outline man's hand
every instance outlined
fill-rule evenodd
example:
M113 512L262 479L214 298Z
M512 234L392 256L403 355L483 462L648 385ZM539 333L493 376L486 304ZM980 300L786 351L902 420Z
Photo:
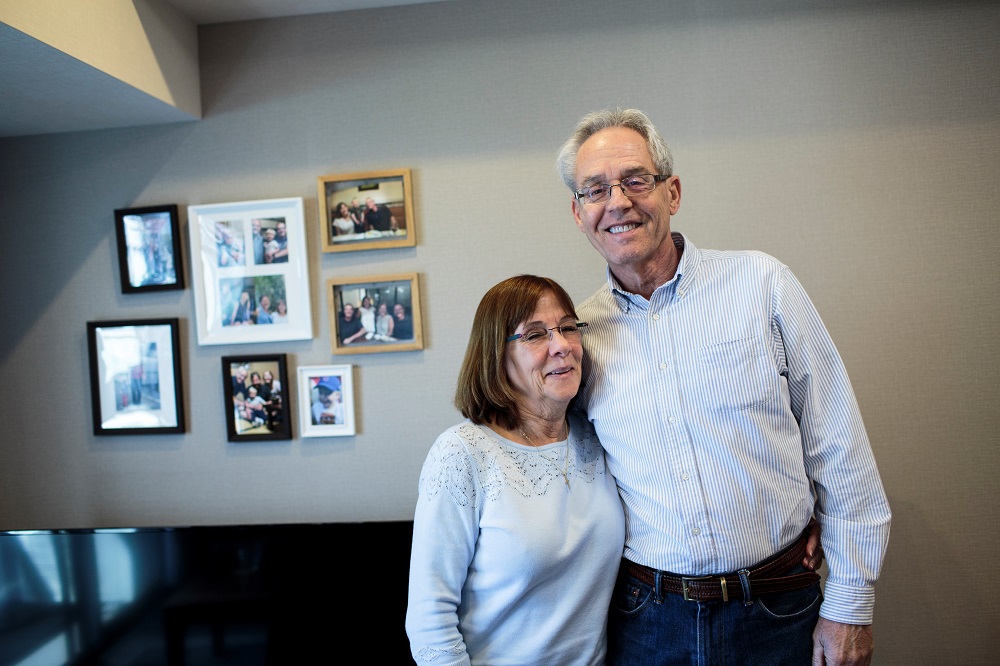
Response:
M805 568L810 571L814 571L818 570L822 563L823 557L822 547L820 542L821 530L818 521L812 517L808 526L810 530L806 546L806 551L802 563Z
M871 625L852 625L835 622L820 617L813 633L813 649L812 666L866 666L870 664L874 645Z

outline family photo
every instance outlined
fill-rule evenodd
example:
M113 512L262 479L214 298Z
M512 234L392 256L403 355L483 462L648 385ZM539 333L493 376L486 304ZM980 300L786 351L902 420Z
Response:
M419 297L416 287L416 274L378 277L332 280L328 281L332 340L335 353L344 353L349 346L353 352L362 353L369 351L390 351L422 348L420 329Z
M223 357L223 366L228 408L229 439L233 442L242 438L259 439L290 439L291 433L287 407L286 390L287 379L284 355L271 356Z

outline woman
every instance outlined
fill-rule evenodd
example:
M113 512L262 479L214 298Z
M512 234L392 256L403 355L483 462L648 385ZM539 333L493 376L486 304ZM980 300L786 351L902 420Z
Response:
M279 299L276 304L276 309L271 315L271 319L272 323L288 323L287 305L285 299Z
M416 663L439 666L499 663L522 664L596 665L605 663L607 608L621 559L624 539L624 517L614 479L607 470L601 445L585 415L568 410L580 386L582 356L581 331L570 296L549 278L522 275L500 282L487 292L478 307L458 381L455 404L467 420L446 430L432 446L422 469L414 521L406 628Z
M351 234L355 233L355 229L358 221L350 210L346 203L342 202L338 202L334 209L334 217L332 221L334 236Z
M238 303L234 304L233 310L230 318L229 325L244 325L253 323L251 316L253 313L253 307L248 291L242 291Z
M394 327L394 321L388 310L387 304L383 302L378 307L375 325L375 340L389 341L394 340L392 336Z
M366 330L365 339L370 340L374 337L375 331L375 310L370 297L366 295L363 297L361 305L358 309L360 316L361 325Z

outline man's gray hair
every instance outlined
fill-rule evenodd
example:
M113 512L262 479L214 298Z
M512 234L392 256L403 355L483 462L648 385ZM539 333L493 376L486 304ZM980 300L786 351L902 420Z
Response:
M559 151L556 162L557 169L567 187L575 192L579 188L575 180L576 163L579 148L588 139L600 130L617 127L629 128L639 133L645 140L657 173L669 176L673 175L673 160L667 145L648 117L641 111L634 109L624 109L618 108L591 112L581 118L572 134Z

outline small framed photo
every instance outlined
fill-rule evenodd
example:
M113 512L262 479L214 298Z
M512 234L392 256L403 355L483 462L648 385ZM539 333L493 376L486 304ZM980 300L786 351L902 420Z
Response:
M94 435L168 434L184 432L185 425L182 401L182 387L179 345L179 320L175 318L87 322L87 335L89 354Z
M331 365L329 366L302 366L298 370L299 420L302 437L351 436L356 435L352 365Z
M320 176L318 180L318 197L324 252L338 252L386 248L411 247L416 245L416 224L413 212L412 193L409 169Z
M188 206L188 217L199 345L266 342L309 339L313 338L310 294L302 198L288 198L217 204Z
M416 272L380 276L327 279L327 294L332 354L346 354L403 351L423 349L418 279Z
M184 283L181 258L178 213L177 204L119 209L114 211L122 293L133 293L184 289Z
M289 440L292 436L288 389L286 356L282 354L271 355L227 356L222 358L222 369L228 442L242 442L264 440Z

